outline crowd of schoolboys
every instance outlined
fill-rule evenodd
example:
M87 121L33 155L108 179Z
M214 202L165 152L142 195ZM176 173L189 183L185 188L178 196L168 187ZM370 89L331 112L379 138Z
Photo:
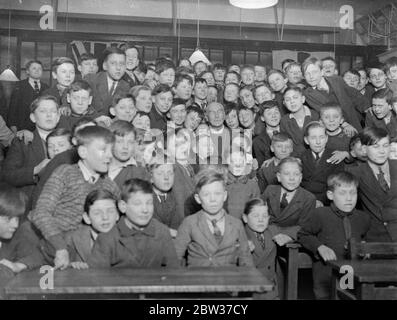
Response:
M397 241L397 157L395 149L397 136L397 61L392 59L385 65L371 65L368 69L350 70L338 77L336 61L329 57L322 60L311 57L301 64L292 60L283 61L282 70L271 70L261 65L210 65L200 60L191 65L189 59L181 59L177 67L169 57L158 58L154 64L145 64L140 58L138 49L129 42L121 46L105 49L102 68L99 73L97 58L89 54L83 55L77 69L72 60L66 57L55 58L51 72L56 84L50 88L41 81L42 66L40 61L30 61L26 67L28 78L19 82L12 95L8 114L0 119L0 140L4 156L1 160L0 213L0 291L16 273L49 264L60 270L68 268L124 267L143 268L157 267L180 268L188 267L255 266L276 285L273 292L257 296L261 299L283 298L283 271L278 261L286 244L297 241L312 253L314 293L317 299L329 298L330 271L326 261L344 258L349 239L372 241Z

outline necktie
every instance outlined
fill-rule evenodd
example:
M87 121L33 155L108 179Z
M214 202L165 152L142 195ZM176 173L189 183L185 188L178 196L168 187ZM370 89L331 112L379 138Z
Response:
M214 219L212 219L211 222L213 226L214 231L213 232L215 238L218 244L220 244L220 241L221 243L223 237L221 231L217 225L218 220Z
M38 81L34 81L34 89L37 94L39 94L40 90L39 88Z
M348 216L344 216L343 219L343 224L345 236L346 240L344 248L347 249L348 249L348 245L351 237L351 224L349 219Z
M284 192L282 198L280 202L280 207L281 211L284 209L288 206L287 194L288 193Z
M314 154L315 156L315 165L317 166L319 164L320 160L320 155L319 154L315 152Z
M189 164L188 163L185 167L186 171L187 169L188 174L192 179L195 175L194 171L191 165Z
M165 203L166 201L166 196L164 195L159 195L159 198L161 203Z
M380 185L380 186L384 192L388 192L390 188L384 176L384 172L382 170L380 166L379 169L379 173L377 174L377 178Z
M262 249L265 249L265 238L263 233L258 233L256 232L255 234L257 239L261 245Z
M112 85L109 92L111 96L113 96L117 82L118 81L113 81Z

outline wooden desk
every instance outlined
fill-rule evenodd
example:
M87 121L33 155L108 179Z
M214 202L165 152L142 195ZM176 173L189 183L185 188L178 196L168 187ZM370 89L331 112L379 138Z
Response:
M332 267L332 299L338 299L338 289L342 292L347 291L343 295L349 298L363 300L382 300L397 299L397 260L387 259L389 260L349 260L331 261L327 263ZM353 267L354 283L354 289L355 295L348 291L340 289L339 284L339 278L344 275L339 272L342 265L347 265Z
M232 267L230 268L196 268L174 269L124 269L120 268L108 269L98 269L78 270L70 269L54 272L54 288L45 290L40 288L40 279L43 275L37 270L22 273L16 276L5 288L5 293L8 298L24 299L29 298L39 299L82 298L140 298L182 298L199 297L203 298L212 297L226 297L251 296L255 293L265 292L273 290L273 284L268 280L255 268L242 268Z

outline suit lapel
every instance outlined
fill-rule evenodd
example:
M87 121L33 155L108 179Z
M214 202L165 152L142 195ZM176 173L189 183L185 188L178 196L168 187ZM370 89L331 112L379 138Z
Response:
M31 145L32 147L33 153L35 158L38 159L43 159L47 158L47 155L45 154L44 143L39 134L37 130L37 128L34 132L34 137Z
M278 220L280 216L280 205L281 187L279 186L276 188L272 188L271 191L269 199L270 205L273 215L274 216L276 220Z
M212 244L213 248L212 247L213 251L215 249L216 250L219 246L214 236L210 230L208 225L207 220L204 213L202 212L201 211L199 217L198 222L198 227L201 231L205 238Z
M80 257L82 261L87 261L88 257L87 256L91 251L90 242L91 244L91 235L89 227L82 229L78 234L78 235L72 238L74 244L77 252Z
M306 89L306 95L309 99L308 98L309 101L308 102L311 108L316 110L318 112L320 111L320 107L325 104L326 104L327 100L325 96L317 90L316 90L311 87L310 87Z
M105 104L108 99L109 99L109 91L107 77L106 72L104 72L98 75L98 82L97 87L98 93L101 99Z

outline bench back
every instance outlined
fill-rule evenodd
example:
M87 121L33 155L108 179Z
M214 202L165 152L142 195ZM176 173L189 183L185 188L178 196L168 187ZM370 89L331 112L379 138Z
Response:
M348 250L348 254L349 258L354 260L357 259L367 258L371 259L382 258L380 259L391 258L397 258L397 242L358 242L353 238L349 241Z

